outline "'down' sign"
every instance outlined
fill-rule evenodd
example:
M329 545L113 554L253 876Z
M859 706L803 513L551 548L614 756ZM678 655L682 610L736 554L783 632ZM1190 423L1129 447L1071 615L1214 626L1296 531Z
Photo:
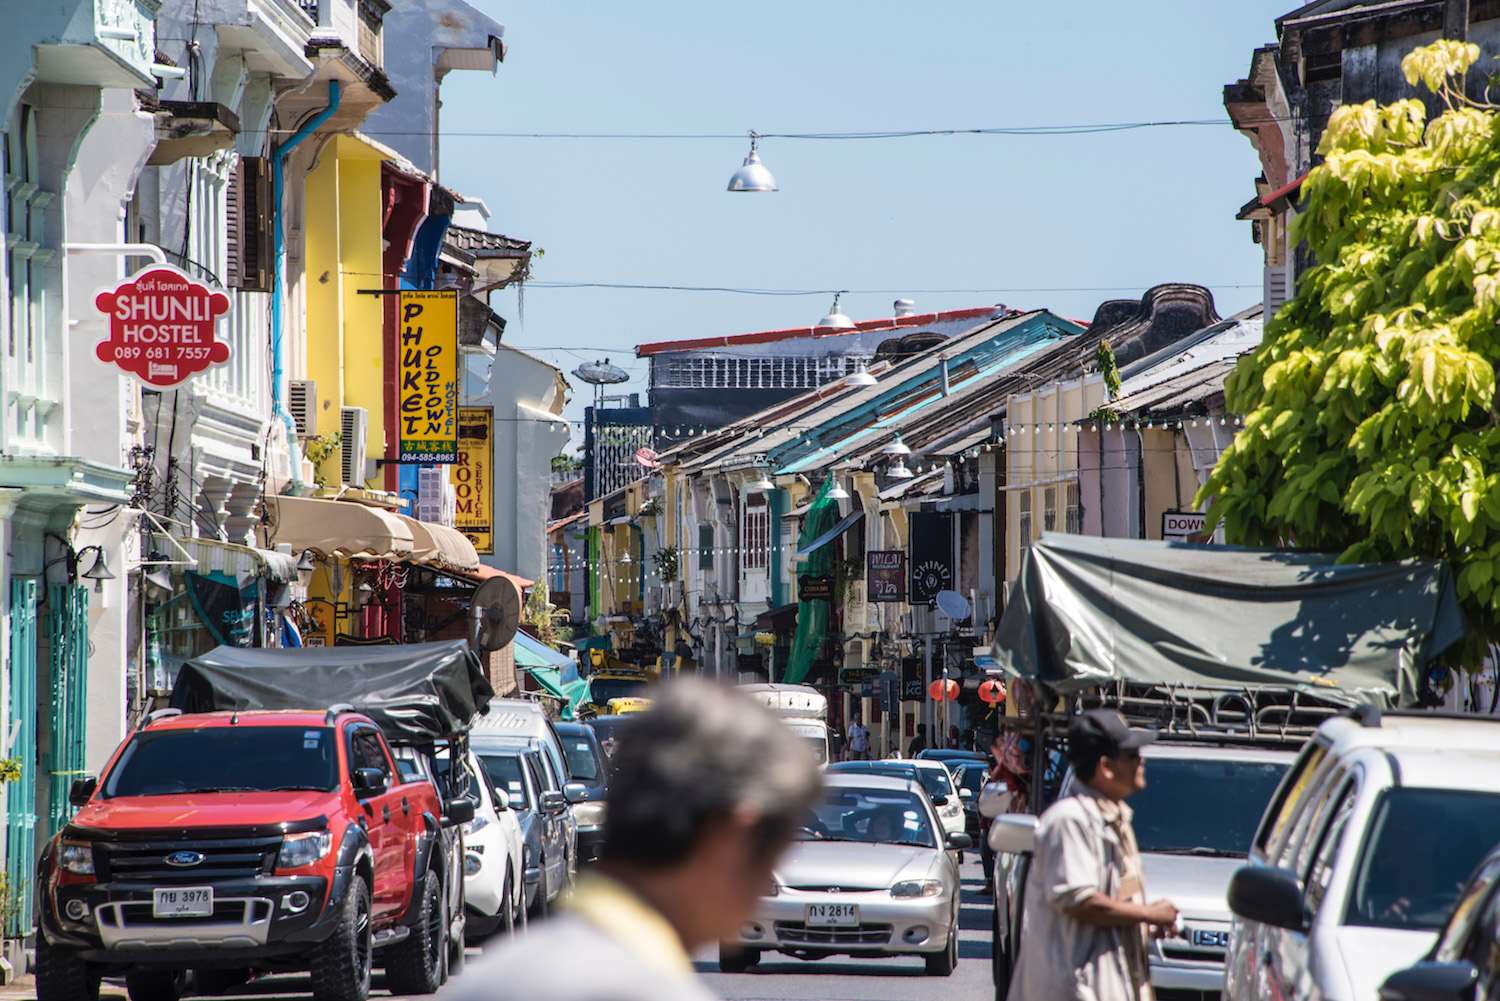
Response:
M1162 537L1180 537L1198 535L1204 532L1206 521L1205 514L1196 512L1164 512L1162 516Z
M228 294L201 283L171 265L155 264L144 269L111 290L99 292L94 303L109 319L109 337L95 346L96 357L157 388L169 388L180 384L194 375L230 360L230 345L216 338L217 321L231 308Z

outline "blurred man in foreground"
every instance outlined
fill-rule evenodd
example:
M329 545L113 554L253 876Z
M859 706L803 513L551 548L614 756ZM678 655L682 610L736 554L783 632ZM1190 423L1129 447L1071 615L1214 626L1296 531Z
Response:
M813 756L805 741L763 707L730 688L688 678L662 686L654 704L619 739L607 801L607 826L597 870L583 873L567 910L470 967L448 993L456 1001L555 999L559 1001L707 1001L713 997L697 978L689 956L696 947L731 937L772 882L772 869L802 816L819 792L820 782Z

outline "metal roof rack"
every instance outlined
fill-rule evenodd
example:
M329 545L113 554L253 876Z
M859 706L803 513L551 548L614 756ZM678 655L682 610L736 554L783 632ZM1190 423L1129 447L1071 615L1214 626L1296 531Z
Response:
M354 706L349 703L339 703L329 706L325 713L325 725L333 725L339 715L356 711Z
M168 707L155 710L148 714L142 722L140 726L141 729L148 727L157 720L173 716L182 715L182 709L174 707Z

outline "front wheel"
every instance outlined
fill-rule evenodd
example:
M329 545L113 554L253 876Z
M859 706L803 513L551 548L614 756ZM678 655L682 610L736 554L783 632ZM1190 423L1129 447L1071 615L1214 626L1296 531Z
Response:
M313 951L311 970L314 1001L367 1001L370 989L373 952L373 937L370 889L362 878L354 877L344 896L339 923L332 934Z
M44 934L39 933L37 941L36 966L36 989L38 1001L98 1001L101 976L92 966L72 952L52 946L46 940Z
M928 975L941 976L950 976L957 966L957 926L956 921L950 930L946 946L942 952L924 955L925 970Z
M740 947L720 942L718 966L721 972L728 973L743 973L760 961L760 950L751 948Z
M429 872L423 883L419 913L408 937L387 949L386 982L392 993L399 995L432 994L441 986L444 960L447 947L447 925L441 884L436 872Z

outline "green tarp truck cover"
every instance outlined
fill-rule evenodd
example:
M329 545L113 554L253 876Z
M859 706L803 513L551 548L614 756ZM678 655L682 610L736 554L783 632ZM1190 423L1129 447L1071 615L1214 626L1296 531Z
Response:
M1335 554L1090 537L1046 532L1023 554L1019 574L997 629L993 653L1001 668L1015 677L1040 680L1061 694L1113 682L1196 685L1209 688L1270 686L1305 690L1333 700L1415 703L1418 670L1466 632L1447 564L1419 558L1390 563L1337 565Z
M322 709L345 702L374 720L393 743L425 743L466 733L475 718L486 710L494 693L475 654L464 640L402 645L252 649L221 646L185 663L179 671L169 704L188 713L222 710Z

